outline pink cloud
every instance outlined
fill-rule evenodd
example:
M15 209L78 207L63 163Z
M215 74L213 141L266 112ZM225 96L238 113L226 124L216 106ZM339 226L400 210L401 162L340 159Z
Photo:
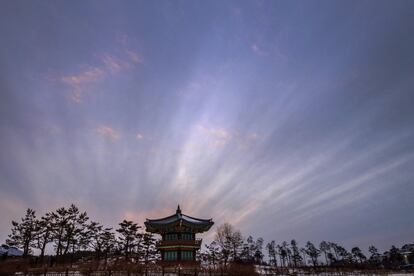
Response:
M62 77L62 81L67 84L73 86L81 85L82 84L95 81L104 75L104 71L100 68L96 67L92 67L78 74L65 76Z
M120 71L131 68L131 64L130 64L126 61L112 55L106 54L104 54L102 58L102 61L105 67L113 74L119 73Z
M82 102L82 91L79 89L74 89L71 94L70 97L73 101L79 104Z
M77 103L81 103L82 101L83 95L86 91L85 86L97 81L103 77L105 73L104 70L98 67L91 67L77 74L69 75L61 77L61 81L65 84L68 85L71 89L70 99Z
M138 64L142 62L142 56L136 51L129 48L125 45L124 45L114 53L105 53L97 56L99 64L95 66L89 66L76 74L64 75L57 79L71 89L71 93L69 97L74 103L81 103L86 92L92 90L93 86L90 86L94 83L102 80L110 75L117 75L124 71L132 69ZM121 44L126 44L126 37L124 40Z
M112 128L108 126L102 125L103 126L99 126L96 130L98 134L104 137L114 141L118 140L120 137L120 133L115 130Z

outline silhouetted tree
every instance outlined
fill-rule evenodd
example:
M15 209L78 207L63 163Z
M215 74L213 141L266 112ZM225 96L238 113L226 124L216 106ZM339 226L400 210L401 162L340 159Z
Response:
M296 267L301 263L302 259L296 240L292 239L294 240L291 240L291 245L292 259L294 267Z
M306 266L307 265L307 261L306 257L307 253L306 255L306 249L304 248L300 248L300 252L302 253L304 265Z
M329 252L327 255L327 257L329 261L329 265L331 265L337 261L337 260L334 255L333 253Z
M345 248L340 245L339 245L335 243L330 243L330 247L333 248L335 255L335 257L336 261L341 263L344 264L348 261L350 255ZM351 256L352 258L352 255Z
M111 228L105 228L100 234L99 236L101 244L101 251L103 252L104 256L104 260L105 268L106 268L108 256L108 254L114 250L116 241L115 236L115 234L113 233Z
M281 263L284 268L286 266L287 254L287 246L286 248L287 242L283 242L282 245L277 245L278 253L281 259Z
M378 250L375 246L371 245L368 250L369 251L371 255L370 257L371 261L373 259L377 259L379 256Z
M20 223L12 220L12 225L11 234L7 237L10 237L6 240L6 244L10 246L14 246L18 248L23 248L23 257L27 257L31 252L31 247L35 246L34 242L36 233L36 218L35 211L31 209L27 209L25 217L22 218Z
M366 262L366 256L364 255L359 247L355 247L351 249L351 252L356 261L360 263L361 265L365 260Z
M330 242L329 245L330 248L333 249L335 257L335 261L339 260L339 254L338 245L336 243Z
M248 236L248 237L246 240L246 242L244 242L242 251L241 256L242 259L246 262L250 263L254 261L254 253L256 249L256 245L252 236Z
M136 244L135 244L138 232L138 231L141 227L139 226L135 223L131 221L125 220L123 220L119 225L120 227L116 230L120 235L118 239L118 244L119 242L120 247L124 254L126 260L128 260Z
M148 233L144 233L142 237L142 244L143 248L144 260L145 264L147 264L152 261L154 261L157 257L156 240L153 235L154 234Z
M87 231L84 233L87 237L88 242L89 240L88 247L93 250L94 250L96 259L100 259L103 254L106 262L108 253L114 249L115 245L115 236L113 232L112 233L112 228L105 228L97 222L92 222L87 225Z
M55 248L57 259L62 253L63 248L63 244L65 237L65 232L67 224L69 219L68 215L68 211L63 207L62 207L51 213L51 218L53 227L52 238L52 239L55 244L54 246Z
M266 249L267 249L270 262L270 264L276 266L277 268L277 258L276 245L274 240L271 241L271 242L266 245Z
M264 242L263 238L258 238L256 241L255 245L255 249L254 256L255 263L260 264L263 262L263 256L264 256L262 252L263 246L263 242Z
M66 254L71 251L73 253L78 250L82 248L86 248L89 241L89 236L87 232L87 223L89 219L86 212L81 213L78 208L72 203L67 210L67 221L65 227L64 241L65 245L63 254Z
M52 240L53 225L53 221L52 214L50 213L46 213L45 215L41 217L41 219L36 221L36 246L40 251L40 261L43 262L45 251L47 244L51 242Z
M208 263L214 267L215 268L219 259L221 259L220 253L220 249L216 241L212 241L209 245L205 245L207 249L207 257Z
M282 244L282 245L286 251L287 261L288 266L291 267L292 265L292 253L287 242L285 240Z
M321 252L325 253L324 254L326 265L329 265L328 260L327 254L329 253L330 249L330 244L328 242L324 241L323 240L320 244L319 248Z
M392 268L396 268L401 265L403 261L403 257L400 253L398 248L393 245L389 251L389 256L388 260L389 264Z
M234 229L233 226L227 223L222 224L224 225L219 226L216 230L215 240L217 244L221 250L221 255L223 258L224 265L226 266L230 257L232 257L233 261L237 261L241 247L243 243L243 239L240 231Z
M306 245L306 253L310 258L314 267L315 265L316 267L318 258L320 256L320 252L314 245L314 244L309 241L308 241Z

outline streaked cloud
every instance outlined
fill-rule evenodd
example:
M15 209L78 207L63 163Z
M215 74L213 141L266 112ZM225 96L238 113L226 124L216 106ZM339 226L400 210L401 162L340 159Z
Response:
M142 57L136 52L132 50L128 49L124 49L125 54L127 55L132 63L137 64L142 63Z
M133 69L138 64L142 62L142 59L136 51L130 49L124 48L117 54L112 54L106 53L98 55L99 59L95 66L87 65L85 69L80 70L77 74L65 75L61 77L62 83L68 86L71 90L70 99L77 103L81 103L86 93L90 92L94 89L93 85L99 82L110 82L109 76L115 76L119 74Z
M86 5L67 1L54 2L51 7L47 0L44 5L14 2L0 11L0 34L6 38L0 46L0 139L0 242L6 238L12 219L18 219L28 206L42 213L74 202L96 220L114 228L125 217L142 224L146 217L153 218L169 215L179 202L185 214L207 218L212 217L217 225L228 221L244 233L278 241L296 238L299 242L327 240L342 242L347 246L374 244L383 249L412 238L413 222L414 173L412 167L414 147L413 80L412 50L414 46L412 17L413 3L406 1L322 2L237 2L169 4L126 1L121 4L92 2ZM25 15L24 20L16 20L16 9Z
M81 72L79 74L75 75L70 75L62 77L62 81L67 84L72 86L83 85L81 84L92 82L97 80L103 76L104 75L104 71L100 68L94 67Z
M90 67L85 70L73 75L66 75L61 78L62 82L70 87L71 91L71 95L70 97L74 102L79 103L82 101L83 94L87 92L87 86L94 82L98 81L99 79L103 78L105 72L103 69L96 67Z
M197 128L201 135L206 138L209 144L215 147L221 147L226 145L232 138L232 136L230 132L224 128L208 127L202 125L198 125Z
M130 68L130 64L127 62L119 58L112 55L106 54L105 53L102 57L102 61L104 65L110 73L115 74L116 74L122 71L122 70L126 70Z
M120 139L121 136L119 132L113 129L112 127L103 125L101 126L99 126L96 130L97 133L103 137L108 138L111 140L115 141L119 139Z

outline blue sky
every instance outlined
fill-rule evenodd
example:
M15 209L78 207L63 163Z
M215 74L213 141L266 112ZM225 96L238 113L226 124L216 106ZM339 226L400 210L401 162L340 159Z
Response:
M296 238L299 242L329 240L343 243L346 247L376 244L382 249L413 241L414 219L414 168L414 77L414 3L409 1L92 1L1 1L0 6L0 192L0 240L4 240L9 232L11 219L20 218L28 207L36 209L39 214L73 202L89 213L92 218L112 227L125 218L143 222L145 218L169 215L179 202L185 214L214 219L217 225L228 221L244 233L279 242Z

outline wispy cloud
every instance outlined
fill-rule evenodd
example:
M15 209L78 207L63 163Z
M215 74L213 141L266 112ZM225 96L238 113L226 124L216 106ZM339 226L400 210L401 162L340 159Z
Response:
M409 60L414 39L407 24L413 21L407 4L378 4L373 14L371 5L356 5L347 1L334 5L285 3L253 5L240 2L228 5L229 17L214 17L216 12L210 4L203 8L186 5L178 10L162 4L159 9L136 1L120 6L111 2L98 11L93 3L61 16L55 12L67 10L61 0L58 9L41 9L38 17L28 5L7 6L0 21L11 28L0 48L2 60L0 79L0 139L2 144L0 158L0 204L0 243L10 229L9 219L18 219L26 207L33 207L41 212L74 202L103 224L115 227L123 217L141 221L145 216L158 217L170 214L180 202L186 214L213 218L217 225L229 221L245 233L270 239L328 239L344 241L355 228L354 236L359 237L364 228L374 223L378 236L384 236L384 243L398 242L412 234L412 221L414 129L412 64ZM50 30L41 27L33 37L29 25L60 26L52 44ZM15 21L15 8L27 10L25 20ZM27 49L20 43L20 35L30 47L30 56L21 53ZM173 34L167 24L172 22L180 31ZM99 26L119 26L123 26L102 32ZM344 213L352 209L351 216L343 218ZM9 198L19 200L19 204L10 203ZM217 18L212 26L206 19ZM149 24L154 27L152 31L144 31ZM198 18L199 24L186 24ZM394 219L393 223L385 222L385 217ZM399 238L390 238L387 231Z
M201 135L206 138L210 145L214 146L215 147L222 147L226 145L232 138L232 134L227 130L223 128L217 127L207 127L203 125L198 125L197 128Z
M124 72L134 69L138 64L142 63L142 57L138 52L129 48L123 47L113 53L105 53L97 55L98 59L95 65L87 65L86 68L81 70L77 73L73 74L63 75L60 79L62 83L70 88L70 99L77 103L81 103L86 93L93 90L93 84L103 81L109 81L108 76L115 76Z
M104 75L104 71L100 68L96 67L91 68L74 75L70 75L62 77L62 81L67 84L73 86L79 85L95 81Z
M89 68L80 72L76 74L68 75L61 77L62 82L67 85L71 88L71 93L70 97L74 102L79 103L82 101L83 94L86 93L86 86L101 79L104 76L105 72L102 68L96 67L89 67Z
M125 48L124 51L124 52L128 57L130 61L134 64L137 64L142 63L142 59L141 55L138 54L138 52Z
M102 60L103 64L107 70L107 72L114 74L120 73L121 71L126 70L131 68L131 64L124 60L120 58L113 55L108 54L104 54L102 57Z
M119 132L115 130L111 127L110 126L102 125L103 126L99 126L96 130L97 133L103 137L108 138L111 140L115 141L119 139L121 136Z

